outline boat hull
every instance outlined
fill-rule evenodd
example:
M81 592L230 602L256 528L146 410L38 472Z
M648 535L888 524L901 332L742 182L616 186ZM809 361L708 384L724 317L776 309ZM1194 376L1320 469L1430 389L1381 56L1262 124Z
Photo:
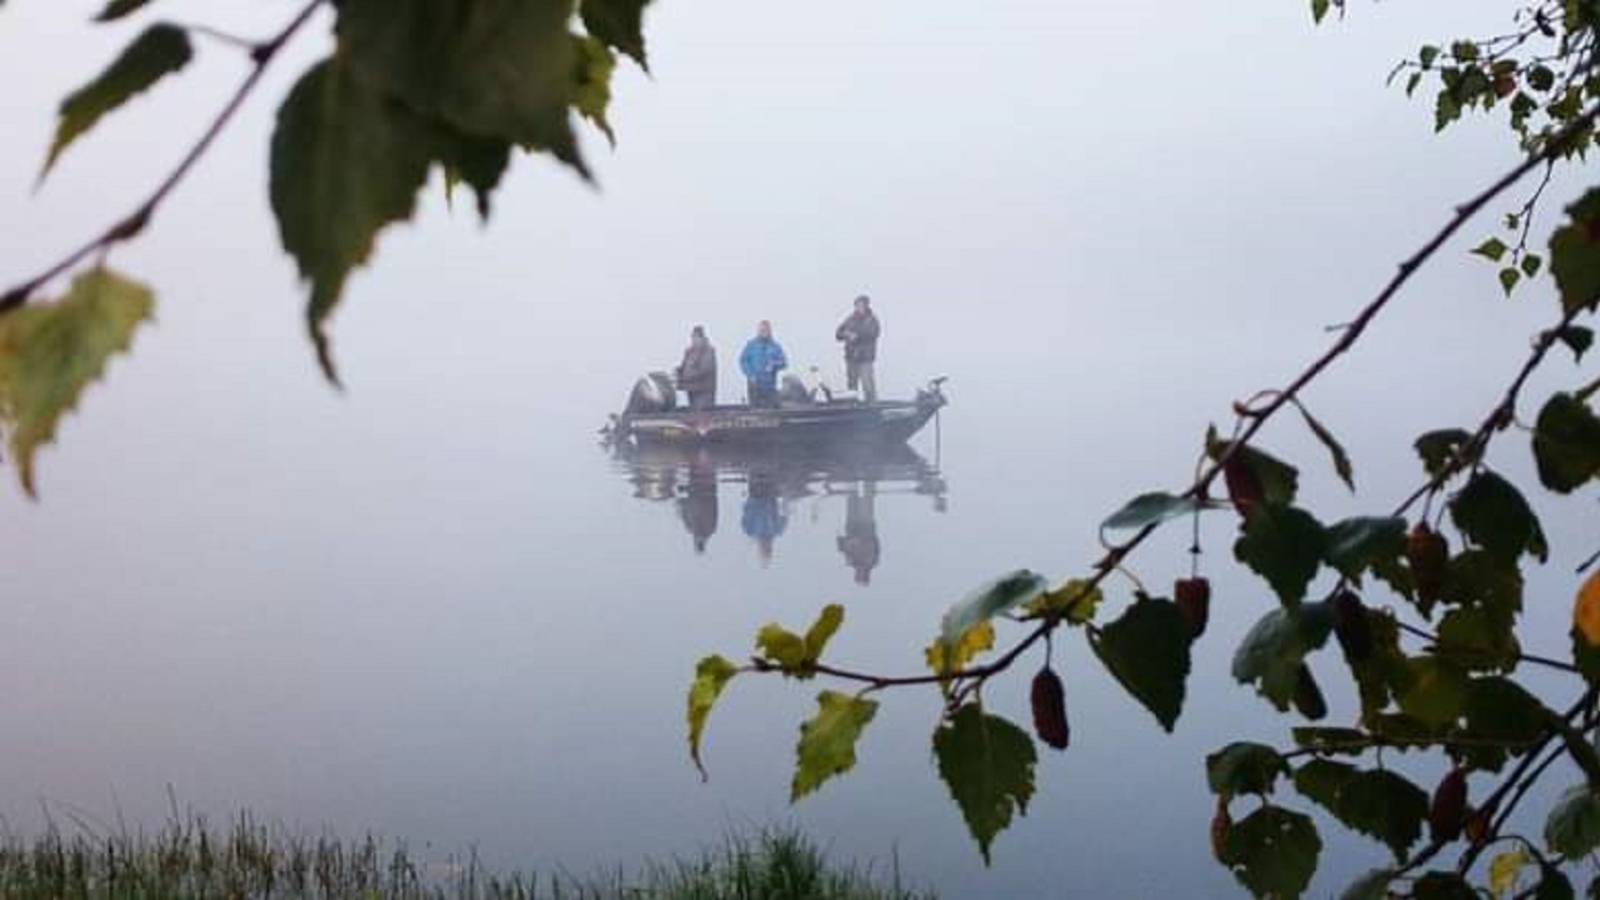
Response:
M922 391L913 401L881 401L877 402L839 401L767 409L744 406L720 406L707 409L624 415L617 423L617 436L642 444L704 445L797 445L904 444L946 404L942 395L936 391Z

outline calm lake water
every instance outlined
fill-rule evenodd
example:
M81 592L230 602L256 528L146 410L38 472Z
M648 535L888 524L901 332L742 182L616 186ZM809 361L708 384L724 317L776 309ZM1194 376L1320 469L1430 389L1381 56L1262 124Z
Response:
M10 496L0 533L8 554L8 626L0 635L3 782L0 805L12 829L38 828L46 811L57 820L159 825L170 802L217 819L240 809L297 828L402 838L426 857L475 848L491 866L580 871L691 852L733 829L793 822L845 858L898 862L905 877L954 897L1043 896L1065 892L1231 896L1235 883L1209 856L1203 754L1241 734L1281 744L1289 724L1225 675L1233 644L1272 601L1229 562L1230 519L1207 520L1205 561L1218 597L1176 733L1168 735L1102 671L1077 634L1056 643L1074 729L1070 751L1041 751L1038 794L1027 815L999 837L986 869L932 763L928 741L939 707L935 691L891 693L860 744L858 769L792 808L787 802L794 741L820 685L737 678L711 717L703 751L711 779L703 784L685 753L684 692L700 655L746 656L762 623L804 628L828 601L848 609L828 657L855 667L914 674L944 609L977 583L1024 565L1064 578L1095 558L1095 523L1160 472L1188 472L1204 416L1152 417L1108 394L1078 396L1068 417L1039 418L1049 385L1016 394L972 371L947 385L952 405L904 451L874 459L614 455L597 444L606 406L557 405L514 416L504 405L409 407L402 382L360 391L294 430L268 404L211 418L177 416L182 441L142 431L137 365L126 390L111 391L46 459L45 500L34 506ZM1379 845L1325 831L1327 891L1385 856ZM1187 527L1160 534L1137 571L1156 589L1187 569ZM990 708L1026 725L1026 688L1037 658L985 692ZM1306 491L1340 508L1332 477L1293 430L1279 441L1304 454ZM1358 419L1364 390L1323 398L1330 421ZM1351 445L1358 453L1401 432L1370 420ZM1407 471L1364 473L1385 498L1414 479ZM1238 372L1223 371L1174 390L1195 400ZM1103 438L1074 442L1075 423L1093 420ZM1331 692L1335 720L1350 714L1349 700ZM1123 582L1111 588L1111 611L1130 596Z
M1096 525L1135 493L1187 485L1208 422L1227 428L1230 401L1288 382L1458 204L1517 158L1500 133L1438 145L1427 104L1380 92L1381 74L1441 30L1432 10L1361 10L1331 34L1289 1L1237 16L1194 7L1134 20L1118 5L772 7L732 3L652 4L652 72L618 80L614 117L626 137L609 156L594 143L603 197L554 166L519 165L485 230L431 189L413 225L384 232L374 264L356 274L332 329L348 393L318 378L299 320L304 295L263 200L274 102L255 103L145 236L111 261L159 289L161 312L39 457L41 502L28 503L0 469L5 618L0 633L0 818L23 833L54 821L159 826L171 803L218 820L241 810L297 829L401 838L425 858L475 849L492 867L581 872L698 850L731 830L793 822L844 858L872 859L952 898L1238 894L1209 851L1204 754L1237 737L1283 745L1291 724L1227 676L1234 645L1275 600L1232 564L1233 519L1212 515L1202 533L1216 600L1176 730L1169 735L1105 673L1076 633L1055 642L1074 732L1068 752L1041 751L1036 799L983 863L930 758L937 692L892 692L858 746L858 768L792 808L787 802L797 728L823 685L744 676L731 684L708 724L704 784L687 756L683 704L696 659L713 652L741 659L767 621L802 629L831 601L848 610L827 657L848 667L915 674L944 610L978 584L1022 566L1059 578L1085 573L1100 554ZM1494 228L1475 222L1305 399L1350 450L1362 495L1351 498L1299 420L1274 423L1263 443L1302 465L1302 495L1325 519L1387 511L1418 484L1417 432L1479 422L1556 308L1546 282L1504 300L1491 270L1465 251ZM795 363L839 366L831 329L864 289L886 324L878 378L888 397L945 373L951 405L903 456L881 461L616 459L595 433L641 370L673 362L691 323L707 324L725 368L756 318L771 318ZM83 48L80 19L43 4L7 4L5 46L26 73L3 98L19 134L6 143L5 283L46 266L159 179L238 75L235 56L201 54L208 76L143 97L114 132L75 148L42 194L29 194L59 100L123 39ZM1525 648L1562 657L1577 561L1594 552L1592 502L1539 499L1555 556L1530 578ZM1380 845L1326 829L1320 897L1387 857ZM1188 571L1188 528L1171 525L1131 563L1152 592ZM1024 724L1033 657L985 690L987 707ZM279 27L277 4L236 3L215 24L244 35ZM276 97L331 41L325 28L271 79ZM1516 474L1530 469L1525 435L1509 433L1494 460ZM174 3L160 14L212 23L214 3ZM1174 78L1210 86L1203 103L1173 102ZM1543 388L1579 380L1564 357L1535 380ZM1350 720L1351 698L1330 689L1331 723ZM1120 611L1133 584L1115 581L1104 614ZM1313 659L1331 689L1337 659Z

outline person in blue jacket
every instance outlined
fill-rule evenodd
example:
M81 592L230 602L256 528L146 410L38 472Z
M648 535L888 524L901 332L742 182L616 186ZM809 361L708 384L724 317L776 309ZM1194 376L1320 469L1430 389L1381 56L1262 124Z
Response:
M758 323L757 334L744 347L739 360L741 370L747 378L748 390L748 401L751 406L777 407L778 403L777 382L779 372L788 366L787 359L781 346L773 339L770 321L763 320Z

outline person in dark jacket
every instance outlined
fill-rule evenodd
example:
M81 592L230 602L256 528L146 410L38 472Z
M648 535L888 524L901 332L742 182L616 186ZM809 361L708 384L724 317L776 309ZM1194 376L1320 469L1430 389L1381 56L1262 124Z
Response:
M881 331L880 323L870 307L870 298L864 294L855 298L853 311L836 329L836 340L843 342L846 364L847 388L854 391L859 384L866 401L871 402L877 399L874 368L877 342Z
M692 328L690 343L676 372L678 387L687 394L689 408L697 410L709 408L715 405L717 370L715 350L709 341L702 326L697 325Z
M740 367L748 382L748 401L751 406L778 407L777 381L779 372L787 367L788 363L782 347L773 339L770 321L763 320L758 323L757 334L744 347L740 357Z
M881 549L875 517L876 482L867 482L847 496L847 503L844 533L836 539L837 547L843 554L849 566L855 570L855 583L865 586L870 584L871 571L879 564Z

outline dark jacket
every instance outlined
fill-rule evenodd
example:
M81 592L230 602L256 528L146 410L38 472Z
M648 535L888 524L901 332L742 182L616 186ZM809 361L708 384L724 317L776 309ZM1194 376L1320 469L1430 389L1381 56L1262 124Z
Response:
M881 328L875 315L869 309L866 313L853 312L836 328L836 339L844 342L845 359L850 362L871 362L875 360L877 343Z
M700 344L691 343L685 351L682 361L677 370L678 386L681 391L698 393L703 392L715 393L717 378L717 365L714 347L708 341Z

